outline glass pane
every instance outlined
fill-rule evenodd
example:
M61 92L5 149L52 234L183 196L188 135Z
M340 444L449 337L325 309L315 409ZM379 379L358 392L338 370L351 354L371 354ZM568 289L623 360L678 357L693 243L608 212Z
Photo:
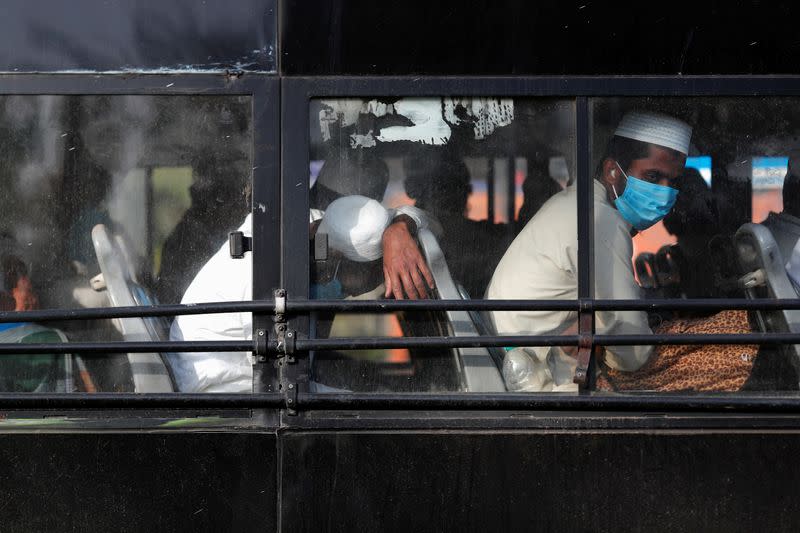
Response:
M219 0L174 0L170 2L111 2L104 0L81 0L77 2L7 0L3 5L3 16L0 21L0 70L10 72L92 71L223 71L227 69L274 72L277 64L276 41L277 30L276 2L272 0L241 0L234 2Z
M239 227L247 214L252 136L249 97L151 96L0 96L0 146L2 151L0 213L3 310L62 309L203 301L196 291L187 294L187 288L204 265L227 243L227 233ZM0 357L3 391L114 391L165 392L175 390L180 373L163 354L72 354L68 356ZM0 342L168 340L171 319L123 319L32 324L0 324Z
M595 294L602 298L798 298L794 276L800 278L792 260L800 229L798 183L795 161L798 144L795 119L800 118L800 100L789 98L605 98L593 100L595 184L600 204L595 203ZM599 389L622 391L778 391L798 389L797 354L795 346L704 346L606 347L598 381ZM663 334L781 332L796 331L796 311L759 312L727 311L658 311L597 313L597 333Z
M549 279L546 286L528 272L528 254L536 254L536 237L525 227L542 211L535 234L546 229L573 242L570 251L577 251L575 172L574 101L545 98L455 97L376 98L318 99L310 103L310 184L311 297L327 299L435 298L439 299L494 298L577 298L575 254L565 257L560 280ZM317 390L380 391L507 391L503 375L506 352L502 348L414 349L325 352L312 353L312 381ZM379 315L317 314L312 322L312 337L475 336L485 334L549 333L558 325L553 313L527 313L529 319L517 319L508 313L448 312L409 312ZM559 205L544 211L543 204L561 192ZM571 280L572 288L549 284Z

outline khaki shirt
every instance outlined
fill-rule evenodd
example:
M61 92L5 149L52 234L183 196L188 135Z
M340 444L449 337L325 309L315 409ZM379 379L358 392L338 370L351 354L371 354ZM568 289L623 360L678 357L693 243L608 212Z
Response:
M487 290L487 299L578 299L578 282L577 195L575 186L570 186L547 201L515 239L499 263ZM608 201L605 188L594 180L595 240L595 297L599 299L638 299L641 290L635 281L632 265L633 244L630 234L631 227ZM524 390L539 391L563 391L578 390L572 381L577 361L557 347L531 347L524 349L531 359L532 376ZM498 334L518 335L522 334L541 335L561 332L577 320L577 311L507 311L490 313ZM601 334L651 334L645 313L632 311L596 312L596 333ZM613 368L625 371L637 370L646 363L652 351L652 346L614 346L606 348L606 363Z

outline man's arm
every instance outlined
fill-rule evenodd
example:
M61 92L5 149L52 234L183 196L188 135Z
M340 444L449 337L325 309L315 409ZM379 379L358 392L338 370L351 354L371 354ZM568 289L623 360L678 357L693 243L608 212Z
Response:
M415 239L418 229L429 229L440 237L442 230L440 224L425 212L413 206L402 206L390 211L393 220L387 228L381 228L382 233L383 266L386 290L384 296L387 298L393 295L397 299L425 299L434 287L433 277ZM325 212L312 208L309 214L310 236L312 239Z
M599 299L640 299L640 289L635 280L632 265L632 243L629 236L619 228L608 224L604 227L599 224L595 226L597 234L595 250L595 296ZM596 328L598 334L651 334L646 313L639 311L600 311L596 313L597 321ZM606 346L606 363L614 369L625 371L636 371L647 362L653 350L653 346Z

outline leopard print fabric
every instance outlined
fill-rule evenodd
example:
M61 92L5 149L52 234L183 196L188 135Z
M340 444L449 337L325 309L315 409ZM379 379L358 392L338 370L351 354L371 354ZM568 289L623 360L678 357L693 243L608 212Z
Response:
M634 372L624 372L604 367L604 372L597 378L597 389L608 391L707 391L739 391L750 376L758 349L758 345L697 345L691 346L665 345L658 346L645 366ZM706 318L672 320L665 322L654 331L660 334L720 334L751 333L746 310L727 310Z

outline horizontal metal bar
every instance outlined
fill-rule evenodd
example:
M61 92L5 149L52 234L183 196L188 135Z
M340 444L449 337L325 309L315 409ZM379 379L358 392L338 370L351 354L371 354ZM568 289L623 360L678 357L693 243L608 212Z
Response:
M576 335L558 335L526 336L510 335L505 336L437 337L377 337L313 339L298 339L295 346L298 351L318 350L391 349L404 348L453 348L476 347L554 346L577 346L580 337ZM603 346L649 345L753 345L800 344L800 334L788 333L751 333L749 334L680 334L598 335L592 336L593 344Z
M717 76L641 76L615 75L611 76L422 76L358 76L282 77L284 93L301 93L306 99L316 97L339 97L374 95L399 96L439 96L446 94L509 96L535 97L540 96L560 96L571 99L580 96L596 97L609 96L615 97L628 96L737 96L800 95L800 77L795 75Z
M285 405L284 395L277 393L243 394L126 393L55 393L51 394L35 393L12 394L4 393L0 395L0 409L25 409L29 408L58 409L132 408L136 409L153 408L281 408Z
M239 312L274 313L274 301L255 301L217 302L197 304L175 304L165 305L89 308L61 310L57 309L16 312L0 312L0 323L17 322L44 322L70 320L79 320L144 317L172 316Z
M580 337L576 335L511 335L507 336L435 337L367 337L312 339L296 339L294 348L300 352L314 350L349 350L415 348L421 349L483 347L548 346L577 346ZM0 344L0 354L99 353L184 352L243 352L254 351L253 342L248 340L235 341L195 341L74 343ZM645 345L751 345L800 344L800 334L788 333L753 333L749 334L619 335L593 335L593 344L602 346ZM274 353L278 351L278 344L274 339L267 342L267 350Z
M433 394L347 393L321 394L299 393L297 400L299 409L362 410L508 410L575 411L679 411L770 412L800 413L800 397L796 393L779 397L730 394L664 395L594 393L584 394L491 393L487 394L461 393Z
M719 311L729 309L754 310L800 310L800 299L698 299L694 300L672 299L628 300L485 300L318 300L291 299L286 301L286 313L291 314L310 312L332 312L373 313L407 311L521 311L579 311L582 305L585 309L598 311L613 310L639 310L643 311L668 310L694 310ZM44 322L55 321L190 315L239 312L274 313L275 305L273 300L218 302L196 304L180 304L59 310L55 309L20 312L0 312L0 323L15 322Z
M329 394L300 392L291 408L301 410L382 410L537 411L706 412L800 413L800 396L796 393L769 396L731 393L709 394L656 394L636 393L620 394L597 392L587 394L519 393L343 393ZM243 409L252 408L281 409L286 407L286 397L279 393L239 394L200 394L166 393L150 394L114 393L34 393L16 394L2 393L0 397L0 410L15 409L177 409L218 408Z
M576 300L488 300L478 299L456 300L436 300L432 299L418 300L301 300L287 299L286 308L288 314L293 314L307 312L333 312L372 313L406 311L448 311L493 310L515 311L524 310L577 311L580 303Z
M253 351L254 347L253 342L248 340L239 341L175 341L153 342L135 341L113 342L35 343L0 343L0 355L19 354L106 353L136 353L165 352L242 352ZM273 350L277 347L273 341Z
M298 339L295 344L295 348L299 351L318 350L388 349L403 348L451 348L484 347L539 346L560 346L577 345L579 339L578 335L545 335L541 336L482 336L460 337L384 337L350 338Z
M648 299L626 300L597 300L584 302L596 311L631 310L649 311L664 310L720 311L733 309L740 310L800 310L800 299L737 299Z
M364 313L431 310L438 311L521 311L579 311L582 307L587 310L603 311L610 310L639 310L644 311L667 310L692 310L719 311L731 309L754 310L800 309L800 299L695 299L691 300L677 299L599 300L496 300L470 299L468 300L295 300L286 300L287 313L295 313L316 311Z

